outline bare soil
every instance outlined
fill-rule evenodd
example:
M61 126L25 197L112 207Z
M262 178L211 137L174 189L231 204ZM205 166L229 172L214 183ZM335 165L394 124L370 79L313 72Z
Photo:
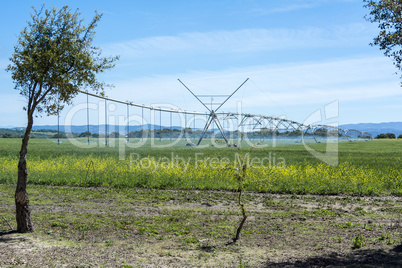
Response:
M35 232L28 234L15 233L13 185L0 185L0 267L402 267L402 197L388 196L359 197L355 196L290 195L247 193L244 196L248 217L238 243L231 243L236 229L241 219L241 214L236 202L237 193L218 191L194 191L139 189L120 189L29 186Z

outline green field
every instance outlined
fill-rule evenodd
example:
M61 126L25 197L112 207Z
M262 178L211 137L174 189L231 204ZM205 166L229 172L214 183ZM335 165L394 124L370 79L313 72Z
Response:
M242 267L401 267L402 185L400 170L401 140L381 140L339 143L339 166L333 167L322 162L310 154L302 144L282 144L275 147L257 148L202 148L186 147L184 140L170 148L151 148L151 141L140 148L126 148L121 161L118 143L113 147L78 148L65 140L59 145L50 139L32 139L29 144L28 161L29 173L27 190L29 194L35 233L17 234L12 231L16 229L14 195L17 172L18 153L21 139L0 139L0 243L0 267ZM267 159L265 165L256 165L248 167L245 185L246 191L242 196L248 217L244 225L240 239L236 244L231 243L242 216L238 204L239 195L231 190L236 189L236 154L243 156L251 150L251 159ZM323 152L327 145L309 143L310 147ZM144 165L130 165L130 156L134 152L137 163ZM153 141L160 145L171 141Z
M385 194L402 195L401 157L402 141L396 140L382 140L351 142L342 142L338 144L339 165L335 167L323 163L308 152L302 144L288 144L277 142L277 147L252 148L221 148L211 147L203 148L185 147L185 141L163 148L151 148L151 139L139 148L130 148L141 141L132 140L129 147L120 142L120 152L123 147L125 152L119 154L119 140L109 140L110 146L87 148L78 148L65 139L59 146L53 139L30 139L28 151L29 184L56 185L126 187L136 187L166 189L203 189L236 190L235 171L239 158L249 152L251 164L247 171L245 190L274 193L309 194L347 194L370 195ZM18 155L21 139L0 139L0 183L16 183ZM309 146L315 150L324 152L327 145L323 143L315 144L310 142ZM153 140L154 147L169 144L169 140Z

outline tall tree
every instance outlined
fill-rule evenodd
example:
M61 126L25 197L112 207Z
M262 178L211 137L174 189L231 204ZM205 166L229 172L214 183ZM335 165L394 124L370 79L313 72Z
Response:
M394 65L402 72L402 0L363 0L367 4L363 5L370 10L369 15L364 16L367 20L373 23L378 23L378 27L380 30L379 34L374 39L372 45L378 45L381 50L384 50L384 54L388 57L393 58Z
M53 8L48 10L43 7L39 11L34 8L27 26L21 32L6 71L11 72L15 87L27 100L27 105L23 108L27 113L28 122L22 142L18 167L18 178L15 196L17 232L30 232L34 230L32 223L28 195L26 190L28 173L27 166L27 149L34 117L38 113L45 113L49 115L57 114L65 104L71 104L73 98L78 94L77 89L84 88L89 88L102 95L105 84L98 81L95 75L103 71L114 67L114 63L119 57L101 57L100 49L93 46L94 30L102 16L96 12L94 17L90 23L85 25L78 10L73 12L67 5L59 9Z

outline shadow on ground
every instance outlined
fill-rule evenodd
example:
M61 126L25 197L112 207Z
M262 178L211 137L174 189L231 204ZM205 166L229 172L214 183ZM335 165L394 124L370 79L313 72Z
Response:
M402 267L402 245L399 245L387 252L380 250L357 250L349 254L332 253L328 255L319 256L307 258L303 260L290 260L282 262L272 262L268 261L264 267L374 267Z
M17 243L26 241L27 240L23 237L13 235L13 234L17 234L17 231L13 230L11 231L1 231L0 234L0 244L6 244Z

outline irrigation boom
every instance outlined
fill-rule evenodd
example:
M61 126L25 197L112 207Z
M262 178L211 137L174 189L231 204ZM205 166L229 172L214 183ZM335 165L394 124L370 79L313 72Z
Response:
M157 107L142 105L127 101L123 101L80 90L76 90L83 94L105 100L140 108L163 112L194 115L200 115L207 116L208 118L204 127L202 135L197 144L198 146L213 122L217 127L228 146L232 146L230 145L220 120L237 119L237 127L242 127L247 126L255 129L277 131L299 131L305 134L310 133L314 138L317 141L314 135L315 132L320 129L324 129L329 133L338 133L341 135L346 136L349 140L352 134L358 137L362 137L372 139L372 135L370 133L361 131L354 129L343 129L336 126L321 124L316 124L308 125L284 118L253 114L242 114L230 112L217 112L249 79L247 78L238 88L229 95L196 95L178 78L179 82L200 102L201 102L208 112L189 111L178 109L168 109ZM211 103L211 109L200 99L205 97L227 97L223 102L217 103ZM217 109L213 109L212 105L218 105Z

